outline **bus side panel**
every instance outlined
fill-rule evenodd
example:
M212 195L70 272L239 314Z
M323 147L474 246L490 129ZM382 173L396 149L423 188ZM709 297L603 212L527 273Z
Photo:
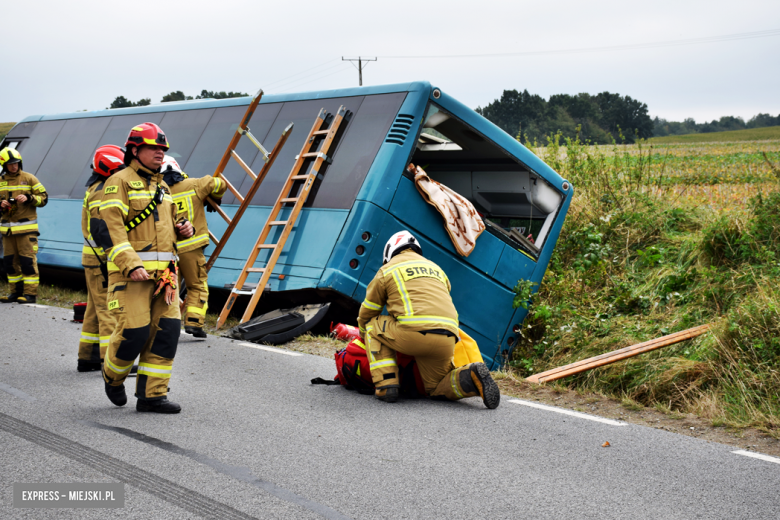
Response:
M400 109L387 137L381 146L375 158L363 184L357 196L358 200L369 201L384 209L389 207L395 195L399 179L415 146L417 133L424 117L431 86L426 84L426 88L420 91L409 92ZM403 139L397 139L390 140L395 128L405 128L410 121L411 128ZM397 143L402 140L402 144Z
M445 228L445 221L439 212L431 205L426 202L418 191L413 181L404 176L400 181L397 192L389 211L398 218L408 223L424 234L427 238L482 273L492 275L496 269L504 244L497 238L484 231L477 240L476 246L468 257L462 257L456 251L450 237ZM401 231L402 227L395 231Z
M269 284L270 290L287 290L316 287L333 249L340 231L343 227L348 215L348 210L303 208L283 248ZM209 275L209 286L223 287L236 281L242 269L258 239L271 208L262 206L249 206L240 221L226 247L216 262ZM217 215L209 215L209 227L218 239L223 233L227 226L226 222ZM258 256L255 267L264 267L271 253L267 250L263 250ZM276 243L281 232L281 227L277 226L269 236L265 243ZM238 207L232 205L224 207L225 212L232 217ZM254 273L247 279L248 283L256 283L260 277L260 273ZM279 218L284 221L289 214L290 208L283 210ZM207 258L214 249L213 243L205 252ZM285 274L284 279L279 279L278 274Z
M472 268L438 244L434 243L423 233L410 224L399 221L393 215L387 214L385 221L376 243L382 245L395 233L401 229L409 229L419 240L425 256L442 268L450 280L452 288L451 296L458 312L461 325L478 343L489 367L493 361L501 338L513 314L512 304L513 293ZM366 288L382 264L382 258L377 247L369 259L353 297L357 301L361 301L365 298Z
M513 289L519 280L532 280L537 283L540 281L534 278L536 266L536 262L521 252L504 243L500 259L493 274L493 278L504 285Z
M46 206L37 210L39 225L39 249L37 258L38 264L67 268L82 269L81 257L84 240L81 230L81 213L83 201L74 199L50 199Z
M373 204L363 201L356 201L343 228L320 281L317 287L332 289L348 296L354 296L358 283L369 259L377 254L381 255L381 244L379 248L379 254L374 252L375 246L386 212ZM359 265L355 268L350 267L349 262L353 259L357 260ZM362 254L357 253L357 249L362 246L364 250ZM362 237L365 232L369 235L367 241Z

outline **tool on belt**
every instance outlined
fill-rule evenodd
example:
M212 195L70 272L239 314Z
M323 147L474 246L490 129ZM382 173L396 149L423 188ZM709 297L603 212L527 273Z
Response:
M170 305L174 301L175 291L177 286L178 274L178 267L172 260L157 279L157 282L155 290L153 294L153 299L164 292L166 304Z

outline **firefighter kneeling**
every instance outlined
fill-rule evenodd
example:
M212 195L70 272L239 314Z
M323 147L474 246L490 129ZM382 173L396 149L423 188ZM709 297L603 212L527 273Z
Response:
M419 242L407 231L401 231L390 238L383 252L383 265L369 285L359 313L358 322L361 334L367 341L369 363L373 381L376 387L376 397L387 402L396 402L399 394L398 368L396 358L396 351L415 357L428 396L455 400L479 395L487 408L495 409L500 403L500 392L485 363L471 363L455 369L453 361L454 348L459 338L458 316L450 295L450 282L441 268L423 257ZM389 316L379 315L386 305Z
M117 323L110 340L103 368L106 394L114 405L123 406L127 401L123 383L132 368L134 359L140 354L136 385L137 410L141 412L178 413L182 407L166 399L181 326L176 274L176 243L179 238L192 236L193 226L185 220L176 221L177 211L160 170L165 152L169 148L166 136L156 124L144 123L131 130L126 143L124 162L128 167L107 179L99 212L110 236L110 244L104 244L108 258L109 286L107 300L108 309L116 317Z

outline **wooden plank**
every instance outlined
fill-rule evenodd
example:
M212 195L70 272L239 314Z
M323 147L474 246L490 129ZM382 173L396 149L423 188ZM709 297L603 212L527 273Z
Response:
M530 376L525 379L530 382L541 383L552 381L573 375L644 353L694 338L706 332L710 328L710 324L703 325L637 344L550 370Z

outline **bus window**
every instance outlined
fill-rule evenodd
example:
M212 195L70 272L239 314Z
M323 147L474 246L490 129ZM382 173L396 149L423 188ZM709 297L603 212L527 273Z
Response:
M73 119L66 121L37 172L36 177L45 186L50 198L70 198L80 177L80 173L87 168L95 150L110 121L108 117L90 118ZM82 186L81 193L79 198L83 197L84 190Z
M245 105L217 109L207 126L186 164L180 164L189 176L195 178L213 174L247 109ZM249 124L250 132L270 151L281 135L269 135L268 131L274 122L283 103L265 104L260 103L256 109ZM231 157L223 173L230 183L238 189L248 176L236 161ZM247 165L252 164L259 151L246 137L242 137L235 151ZM227 191L223 198L223 203L230 204L237 202L232 192ZM247 192L250 185L246 185Z
M85 185L93 173L90 166L95 150L102 145L112 144L117 146L124 147L131 128L144 122L150 122L159 124L164 114L159 113L150 113L146 114L116 116L109 118L100 118L110 120L105 130L93 149L86 152L86 164L78 170L80 172L78 179L70 193L70 198L79 199L83 199L86 188Z
M476 131L431 102L426 114L426 118L411 161L425 170L431 178L445 185L467 198L475 207L485 220L487 231L517 249L522 249L537 258L563 199L562 195L540 176L512 157Z
M253 204L272 205L280 191L284 180L289 173L294 161L294 156L298 154L320 108L324 108L334 114L342 104L351 112L349 119L342 124L343 131L336 145L329 155L333 156L333 161L324 171L323 179L315 183L305 206L316 208L350 209L375 157L407 93L394 93L358 97L292 102L286 102L269 134L269 139L291 122L295 122L295 130L268 176L261 191L254 197ZM248 189L249 181L245 181L244 189ZM259 167L256 163L253 168Z
M159 125L165 133L171 149L166 154L173 156L183 169L189 159L192 152L216 109L201 109L166 112Z
M367 96L351 119L333 154L333 163L329 165L321 183L313 187L307 206L318 208L328 208L347 209L351 208L378 151L401 105L406 97L405 93Z
M38 169L43 162L54 141L64 125L66 121L44 121L38 122L30 137L29 142L24 144L24 170L37 176Z
M114 116L100 140L99 146L111 144L124 147L130 132L133 127L145 122L151 122L159 125L163 117L164 113L147 113L142 114Z
M267 141L275 141L287 125L292 122L294 126L292 133L274 163L263 182L262 188L256 193L251 202L254 205L272 206L278 197L295 161L295 156L299 154L319 112L324 107L329 113L335 113L341 105L345 105L347 109L353 112L357 111L364 98L360 96L345 98L330 98L315 100L297 101L284 103L273 125L269 131ZM262 167L262 159L258 154L251 166L252 170L256 172ZM252 181L247 175L240 191L246 194ZM310 206L313 199L310 195L306 206ZM332 165L325 169L326 176ZM301 170L300 174L306 173ZM335 160L340 156L336 155Z
M13 127L6 137L9 138L27 138L31 136L34 129L37 124L36 122L24 122L18 124Z

